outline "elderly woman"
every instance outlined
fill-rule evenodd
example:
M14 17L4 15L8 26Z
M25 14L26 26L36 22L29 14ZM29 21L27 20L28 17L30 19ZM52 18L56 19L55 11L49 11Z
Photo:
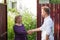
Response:
M22 24L22 17L23 16L19 15L15 17L15 24L13 30L14 28L15 38L14 40L27 40L27 33L24 27L24 24Z

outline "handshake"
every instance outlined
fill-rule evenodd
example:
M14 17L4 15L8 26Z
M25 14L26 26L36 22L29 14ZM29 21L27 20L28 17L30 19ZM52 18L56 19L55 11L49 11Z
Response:
M40 31L40 28L35 28L37 29L28 30L27 32L28 34L32 34L34 32Z
M35 31L31 30L28 30L27 33L29 34L31 34Z

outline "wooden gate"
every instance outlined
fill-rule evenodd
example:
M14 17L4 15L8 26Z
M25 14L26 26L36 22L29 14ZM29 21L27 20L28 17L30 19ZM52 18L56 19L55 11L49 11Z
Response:
M54 21L54 40L60 40L60 4L39 4L39 1L37 1L37 27L41 26L43 22L43 20L41 16L41 6L45 6L45 5L49 7L50 7L51 11L51 14L50 14L52 18ZM41 32L37 32L37 40L41 40Z
M7 40L6 37L7 25L7 5L3 4L0 4L0 40Z

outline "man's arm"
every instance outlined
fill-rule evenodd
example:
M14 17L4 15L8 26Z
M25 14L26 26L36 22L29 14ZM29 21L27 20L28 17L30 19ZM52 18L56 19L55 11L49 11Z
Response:
M37 28L35 29L30 30L34 32L40 31L40 28Z
M40 31L40 28L35 28L37 29L28 30L27 32L28 34L32 34L34 32Z
M46 35L46 40L50 39L49 38L49 35Z

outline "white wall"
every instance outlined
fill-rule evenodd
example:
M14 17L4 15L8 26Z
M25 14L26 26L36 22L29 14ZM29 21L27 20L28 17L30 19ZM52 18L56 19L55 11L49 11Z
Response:
M22 11L26 8L34 14L32 15L35 15L36 17L37 11L37 0L17 0L17 9L20 11Z

